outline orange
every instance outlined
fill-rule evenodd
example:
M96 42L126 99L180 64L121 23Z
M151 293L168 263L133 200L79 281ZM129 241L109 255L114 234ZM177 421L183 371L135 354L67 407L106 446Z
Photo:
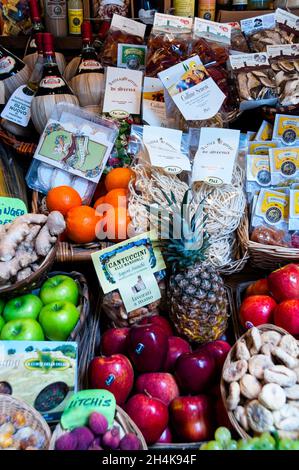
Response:
M107 191L112 191L110 190L115 189L122 188L127 189L130 181L133 177L134 179L135 174L133 170L129 168L115 168L110 171L107 175L105 179L105 184Z
M95 202L93 206L95 210L99 205L104 204L105 200L105 196L103 196L99 197Z
M128 190L123 188L116 188L118 189L113 189L107 193L105 197L104 198L104 203L112 206L116 208L119 207L126 207L127 205L127 196Z
M55 210L61 212L65 216L70 209L82 205L82 200L78 192L71 187L67 186L60 186L53 188L47 193L46 200L46 204L49 211L53 211Z
M103 219L105 222L104 228L108 239L113 240L119 241L127 239L127 233L128 225L131 221L131 218L129 217L127 209L122 207L108 210Z
M96 226L100 219L96 214L96 210L88 206L84 206L75 207L69 210L66 217L66 231L68 238L72 241L76 243L88 243L94 241L96 237Z

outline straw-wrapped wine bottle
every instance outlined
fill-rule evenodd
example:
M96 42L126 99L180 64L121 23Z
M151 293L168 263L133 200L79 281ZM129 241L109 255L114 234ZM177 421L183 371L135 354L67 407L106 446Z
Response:
M30 73L29 67L25 63L12 53L1 46L0 47L0 106L5 104L8 99L15 90L20 86L27 83Z
M31 103L31 112L33 124L38 132L41 134L55 106L60 102L66 102L76 105L80 105L77 98L63 77L62 77L55 59L54 44L53 35L49 33L44 33L43 36L44 62L42 78L39 84L37 92Z
M97 57L97 54L92 43L92 30L90 21L84 21L81 28L83 45L81 59L77 67L75 75L70 82L71 86L78 98L81 106L100 106L104 90L104 70Z

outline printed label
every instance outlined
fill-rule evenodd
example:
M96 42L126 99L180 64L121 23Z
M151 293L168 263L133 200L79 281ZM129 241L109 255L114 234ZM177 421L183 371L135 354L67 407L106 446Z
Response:
M194 1L186 0L175 0L174 3L175 16L188 17L194 17L195 13L195 3Z
M42 79L40 82L39 86L43 88L51 88L49 89L59 88L65 86L65 82L64 81L61 77L55 76L49 76L47 77Z
M56 19L54 20L61 19L65 19L67 15L66 1L64 0L46 0L46 7L47 15L52 19Z
M277 58L285 56L289 56L290 57L292 56L297 57L299 54L299 44L288 44L284 45L281 45L267 46L267 53L270 59L271 58Z
M264 120L261 125L254 139L254 140L259 141L268 141L272 139L273 127L270 123Z
M271 181L272 185L278 185L283 183L287 180L291 181L296 182L299 176L299 148L284 148L280 149L270 149L269 154L270 159L271 177Z
M122 31L139 37L144 38L146 27L143 23L138 22L126 17L120 15L114 14L113 15L111 23L111 28L113 29Z
M291 189L290 192L290 211L289 226L289 230L299 230L299 190L297 189Z
M158 284L154 275L151 271L145 271L140 274L131 277L129 287L128 284L128 279L119 282L118 289L125 306L127 312L130 312L136 309L140 308L149 304L156 301L161 298L161 293Z
M2 57L0 60L0 75L2 74L6 74L12 71L16 63L15 59L14 58L10 56L5 56L7 57Z
M292 146L296 145L299 140L299 116L285 115L277 114L275 118L273 134L273 140L280 140L283 144L287 145Z
M164 89L161 81L159 78L155 78L145 77L144 80L143 91L142 114L142 118L145 123L151 126L166 127L168 126L168 122L166 114L166 108L164 98Z
M95 71L102 69L101 63L97 61L92 59L85 59L84 61L83 59L79 66L79 72L81 72L85 70L97 70Z
M164 86L183 115L186 120L203 120L208 119L216 115L226 97L214 81L209 75L198 56L194 56L158 74Z
M140 45L122 44L118 44L118 52L117 65L118 67L127 68L133 70L144 70L145 66L146 50L147 50L146 46Z
M140 112L141 96L143 73L140 71L126 69L113 67L107 67L106 76L106 82L104 99L103 112L111 113L112 112L125 112L128 114L139 114Z
M268 55L265 51L260 53L249 53L243 54L231 55L229 59L230 60L230 64L233 70L241 69L245 67L258 67L265 66L269 65L269 60Z
M256 215L263 218L265 222L273 226L288 222L289 214L289 199L288 195L275 191L266 189L262 189L258 198L256 209Z
M268 142L262 141L251 141L248 147L248 152L249 154L260 155L269 155L269 149L271 148L275 148L277 147L277 143L272 141Z
M232 179L232 175L235 159L238 151L240 136L240 130L233 130L213 128L201 128L199 146L195 156L192 174L192 182L200 181L204 181L209 184L213 185L226 184L230 184Z
M249 34L257 30L264 29L273 29L275 26L275 14L273 13L246 19L240 21L241 29L245 34Z
M191 165L188 156L183 154L181 151L182 131L178 130L149 126L144 126L143 131L143 141L149 156L150 161L153 166L163 168L168 172L174 174L178 174L184 171L191 171Z
M30 120L31 114L31 103L34 96L34 92L29 89L25 84L16 90L11 96L1 114L1 117L24 127L28 127L27 126Z
M154 31L163 31L168 32L172 31L176 33L187 33L192 31L193 18L183 17L164 14L160 13L156 13L155 16L153 28Z
M197 36L202 37L218 42L225 44L231 44L231 33L232 27L228 24L219 23L212 21L207 20L200 18L195 18L193 32Z
M81 25L83 21L83 10L81 9L68 9L68 14L69 30L70 34L80 34L81 32Z
M281 24L286 25L295 30L299 31L299 27L298 16L280 8L277 8L275 12L275 18L276 22Z
M21 200L17 198L4 197L0 197L0 225L3 225L11 222L16 218L27 213L27 209L25 203Z
M247 155L247 182L256 182L260 186L265 187L270 186L271 182L271 178L270 165L269 156L265 155Z

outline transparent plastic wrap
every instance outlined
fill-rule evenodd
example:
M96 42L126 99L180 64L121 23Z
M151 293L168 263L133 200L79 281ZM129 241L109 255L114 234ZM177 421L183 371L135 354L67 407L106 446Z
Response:
M101 63L106 66L117 66L118 49L118 45L121 44L144 45L145 25L128 18L127 18L114 14L111 25L101 51Z
M228 23L232 26L231 33L231 49L232 51L236 51L246 53L250 52L248 44L246 39L245 36L241 30L240 24L238 22L234 22L232 23Z
M191 18L176 17L171 15L166 15L157 13L155 16L155 21L147 43L147 47L146 76L151 77L157 77L158 73L176 64L185 60L189 57L189 49L191 40L192 20Z
M285 107L286 112L288 111L287 106L294 106L299 104L299 44L292 44L294 45L276 46L268 46L267 51L272 69L275 75L275 81L277 89L278 99L278 105Z
M118 126L112 121L83 110L82 108L64 103L59 103L53 112L40 139L26 178L27 183L30 188L45 194L52 188L63 185L71 186L79 192L85 204L90 202L110 154L118 132Z
M198 55L204 65L205 65L211 62L215 62L219 65L224 65L227 61L229 57L229 49L231 45L231 26L226 24L217 23L199 18L195 18L192 35L192 41L190 47L190 51L189 55Z

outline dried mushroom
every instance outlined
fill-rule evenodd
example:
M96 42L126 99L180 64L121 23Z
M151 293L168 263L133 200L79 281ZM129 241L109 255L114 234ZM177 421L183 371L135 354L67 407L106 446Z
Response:
M275 80L277 88L279 103L283 106L297 105L299 102L299 59L287 60L289 59L280 59L270 65L272 69L275 73Z
M249 36L249 41L250 47L253 52L267 52L267 46L274 45L285 44L289 44L293 43L294 37L295 37L293 33L289 33L276 27L275 29L266 29L260 30L255 32Z
M275 96L275 89L276 87L274 78L274 74L270 68L261 70L244 71L237 74L237 82L239 90L239 96L242 101L258 100L267 99L271 98Z

